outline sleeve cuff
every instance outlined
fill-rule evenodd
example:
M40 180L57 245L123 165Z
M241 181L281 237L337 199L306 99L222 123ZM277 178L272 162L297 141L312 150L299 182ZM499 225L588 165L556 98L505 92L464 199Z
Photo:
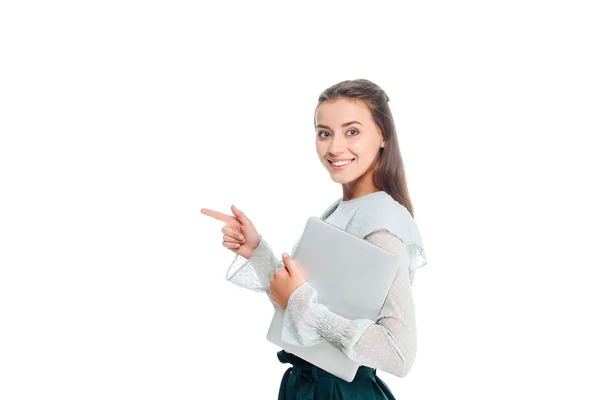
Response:
M316 308L317 292L307 281L294 290L289 298L287 306L284 312L284 319L282 333L282 341L293 345L302 347L313 346L319 343L321 339L317 332L314 322L316 315Z
M326 307L318 302L318 295L316 290L306 281L292 293L285 311L282 335L282 340L287 343L301 347L314 346L322 340L326 341L348 356L352 356L351 352L354 345L364 333L374 322L367 319L350 320L331 311Z
M426 254L425 249L415 244L411 244L407 246L407 250L409 257L409 275L410 285L414 282L415 271L420 268L424 267L427 263Z
M226 272L226 279L235 284L242 287L261 292L268 292L270 287L269 280L274 273L279 263L268 243L259 235L261 239L258 247L249 259L239 255L236 256Z

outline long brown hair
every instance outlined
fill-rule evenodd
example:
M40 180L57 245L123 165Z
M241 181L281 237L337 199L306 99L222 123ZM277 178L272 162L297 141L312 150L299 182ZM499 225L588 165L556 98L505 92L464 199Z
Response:
M390 99L384 91L377 84L365 79L342 81L326 89L320 94L314 116L320 104L327 100L341 98L361 99L370 110L373 119L381 131L386 143L384 148L380 148L380 154L374 167L373 182L378 189L384 191L405 207L414 218L413 208L408 191L405 173L393 117L388 103Z

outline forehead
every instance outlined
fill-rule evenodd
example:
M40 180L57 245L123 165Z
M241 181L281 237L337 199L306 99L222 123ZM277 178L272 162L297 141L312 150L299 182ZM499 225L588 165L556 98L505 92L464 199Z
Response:
M316 124L324 124L330 126L337 126L349 121L356 120L364 124L367 123L372 122L371 113L364 101L357 99L340 98L336 99L328 100L320 104L316 110L315 119Z

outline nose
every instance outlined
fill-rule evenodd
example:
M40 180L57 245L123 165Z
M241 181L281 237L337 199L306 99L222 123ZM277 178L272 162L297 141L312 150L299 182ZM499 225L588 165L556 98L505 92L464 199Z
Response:
M339 155L344 154L346 146L345 142L345 138L341 135L335 135L331 141L330 144L329 149L329 153L335 156Z

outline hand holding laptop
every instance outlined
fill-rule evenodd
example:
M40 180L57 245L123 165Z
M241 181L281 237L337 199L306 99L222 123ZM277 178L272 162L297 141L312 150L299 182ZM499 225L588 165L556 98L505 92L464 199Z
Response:
M279 268L270 279L270 299L277 304L282 310L286 309L289 298L296 288L302 285L305 281L305 280L295 261L287 253L283 253L282 260L284 263L284 267Z

